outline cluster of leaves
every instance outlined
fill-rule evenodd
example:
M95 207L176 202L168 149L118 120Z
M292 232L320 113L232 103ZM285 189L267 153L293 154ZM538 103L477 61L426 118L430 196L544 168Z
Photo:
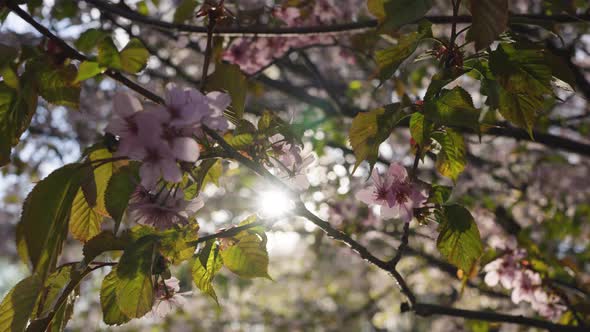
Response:
M456 35L447 40L433 38L430 23L422 18L433 5L433 1L400 1L368 0L369 10L380 20L380 32L388 33L407 23L418 22L418 30L399 35L396 45L377 51L375 55L378 66L378 78L383 82L393 77L399 67L413 55L422 43L435 43L434 50L427 52L438 63L439 71L433 76L422 100L413 102L405 95L400 102L358 114L354 119L348 136L356 157L356 168L365 160L373 167L378 159L379 147L400 124L409 126L412 139L412 149L421 160L428 154L436 157L436 168L440 174L455 181L465 169L467 148L463 135L467 133L481 135L499 120L497 112L510 123L527 131L532 138L535 125L548 102L557 99L552 84L570 89L574 86L573 75L560 58L548 51L544 45L525 40L516 35L504 32L508 26L508 4L507 0L481 1L471 1L470 9L473 21L467 32L467 41L473 42L476 53L468 54L455 44ZM434 186L430 201L434 204L433 217L439 224L439 235L437 245L442 256L465 272L471 272L482 253L482 246L477 226L470 213L463 207L432 196L438 189ZM482 94L486 96L485 104L480 109L474 105L471 94L455 83L464 75L480 81ZM491 44L496 41L497 45L492 49Z

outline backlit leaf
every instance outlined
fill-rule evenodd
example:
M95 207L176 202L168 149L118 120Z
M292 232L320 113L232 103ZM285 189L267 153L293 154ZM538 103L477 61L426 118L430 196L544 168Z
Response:
M122 220L124 213L127 208L129 200L136 187L139 182L137 167L131 165L120 168L114 172L109 180L104 196L106 209L108 213L113 219L116 225L115 229L117 229Z
M98 56L97 58L98 62L101 66L119 70L123 69L122 64L121 57L113 41L110 37L106 37L101 40L98 44Z
M460 173L462 173L465 167L466 161L466 148L462 135L450 129L446 129L445 132L436 132L432 134L432 138L436 140L441 146L441 150L437 157L436 164L436 168L442 175L450 178L456 180Z
M480 235L477 225L469 211L463 207L458 205L445 206L441 217L439 229L440 232L437 241L437 247L440 253L451 263L464 271L470 271L473 265L481 255L483 251Z
M0 305L0 331L24 331L27 323L32 313L40 291L43 285L43 281L40 277L33 275L22 280L10 291L5 296Z
M140 40L136 38L132 38L127 44L120 52L121 69L129 73L136 73L142 70L147 64L150 55L148 50L144 46Z
M96 62L92 61L83 61L80 65L78 69L78 73L76 79L77 82L83 81L91 78L103 72L103 68Z
M266 238L264 234L254 230L246 230L239 233L230 240L224 240L232 243L229 247L221 249L221 255L224 265L231 271L243 278L253 278L257 277L270 278L268 274L268 266L269 260L268 253L266 249ZM247 224L254 221L251 219L247 219ZM240 225L246 224L242 222Z
M403 25L417 21L425 15L435 2L431 0L368 0L368 7L372 14L376 16L380 22L381 30L394 30Z
M103 322L109 325L119 325L127 322L131 319L122 312L118 304L117 295L116 296L117 285L120 281L117 274L116 268L113 269L103 280L100 291L100 301L103 314Z
M215 70L207 79L207 91L222 91L228 93L232 99L230 108L225 112L232 121L237 121L243 117L246 97L248 86L245 75L240 70L238 65L222 63L216 63Z
M427 100L424 105L424 113L427 118L439 125L463 128L469 128L479 133L479 121L480 111L474 107L470 94L460 87L456 87L451 90L442 90L439 96L431 100Z
M223 265L223 262L220 254L218 244L214 241L208 241L194 260L192 267L192 276L196 286L203 292L209 295L217 302L218 302L217 296L213 287L212 282L215 276L219 271Z
M193 17L195 13L195 10L199 3L199 1L195 0L182 0L176 9L174 13L173 22L176 23L183 23Z
M85 242L100 233L103 217L94 211L87 201L82 190L79 189L73 202L70 215L69 228L70 232L74 238L80 241Z

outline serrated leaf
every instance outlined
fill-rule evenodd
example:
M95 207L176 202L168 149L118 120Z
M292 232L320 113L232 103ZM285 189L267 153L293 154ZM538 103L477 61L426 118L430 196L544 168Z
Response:
M105 193L105 206L108 213L113 219L115 222L115 230L117 230L122 220L124 213L127 208L129 200L136 187L139 182L137 166L126 166L117 170L110 178Z
M223 265L223 262L219 250L218 244L213 240L207 242L194 260L192 267L192 275L194 283L201 291L210 296L218 303L218 299L212 284L214 278Z
M411 136L418 145L424 145L429 143L431 133L434 129L434 125L430 120L426 119L422 113L415 112L411 115L410 120L409 127Z
M431 100L427 100L424 105L424 114L426 118L440 125L462 128L469 128L479 133L479 121L480 111L474 107L470 94L460 87L456 87L451 90L442 90L437 98Z
M136 38L132 38L127 44L120 52L121 69L129 73L136 73L142 70L147 64L150 54L143 44L140 40Z
M11 148L17 144L22 133L28 128L37 106L37 91L34 80L30 77L29 73L25 73L20 81L20 89L16 90L10 87L3 82L0 82L0 166L7 164L10 160L10 156Z
M106 208L105 195L107 188L115 167L113 162L107 160L113 158L113 155L106 147L92 151L88 156L88 160L92 162L93 168L92 176L90 181L92 181L96 191L96 199L94 200L86 196L87 200L90 204L95 212L107 217L110 216Z
M75 270L73 265L67 265L61 267L50 275L45 282L42 292L42 296L39 300L43 301L42 305L38 302L35 307L34 314L35 317L44 317L54 308L58 299L66 285L75 278L79 278L80 273ZM46 322L47 325L49 322Z
M122 63L120 55L113 41L110 37L104 37L98 44L98 53L97 60L100 65L106 67L118 70L122 70Z
M117 276L119 281L116 285L116 295L119 307L124 314L131 318L139 318L143 316L151 310L154 299L154 287L152 277L152 273L153 263L157 253L157 236L148 235L141 238L127 247L119 262L117 270Z
M533 136L532 131L537 118L537 114L543 107L544 103L544 99L542 96L523 93L516 93L508 91L500 87L499 104L499 110L503 117L515 125L525 129L532 138Z
M475 41L476 50L486 49L492 42L496 40L499 35L507 29L509 13L508 10L508 0L471 0L469 9L472 15L472 25L468 33L469 40Z
M17 243L18 251L23 261L31 263L34 271L44 280L50 272L54 270L57 259L61 251L63 242L67 235L69 215L74 198L80 186L81 178L84 173L80 164L69 164L55 171L37 184L29 194L24 202L22 214L16 230Z
M103 321L108 325L119 325L130 321L130 318L122 312L118 304L117 295L116 296L117 285L120 281L117 274L116 268L113 269L103 280L100 291L100 301L103 314Z
M194 168L192 173L196 182L192 184L184 190L185 199L191 200L198 196L203 187L208 183L214 183L215 185L219 185L218 181L223 171L221 159L206 159L201 162L198 167Z
M85 242L100 233L103 217L94 211L87 201L82 190L79 189L74 199L70 213L69 230L73 237L81 242Z
M235 135L231 134L233 133L229 133L225 135L224 134L224 139L234 148L238 150L241 150L246 148L252 145L254 138L252 134L247 133Z
M390 78L402 63L405 60L414 53L420 41L428 37L432 37L431 25L429 22L421 23L419 30L414 32L411 32L400 37L397 45L382 50L378 50L375 55L379 70L379 77L382 82Z
M76 82L80 82L91 78L102 73L103 72L103 68L96 62L92 61L83 61L80 65L78 69L77 77L76 78Z
M101 30L92 28L85 31L79 37L74 44L77 49L82 52L88 53L98 46L101 41L109 35Z
M40 291L42 287L43 283L42 279L35 275L33 275L22 280L11 290L6 294L3 300L0 304L0 331L24 331L27 323L32 313Z
M255 229L252 230L246 230L239 233L231 239L232 244L227 248L221 249L221 255L224 265L231 271L243 278L250 278L261 277L271 279L268 273L268 268L269 260L268 253L266 249L266 235ZM248 218L244 223L240 223L240 225L253 222L256 219Z
M80 83L76 81L77 73L77 68L72 64L64 66L58 66L48 63L46 59L38 58L27 63L27 70L34 74L40 95L48 102L52 104L65 106L75 108L79 107L80 94L81 90Z
M248 86L245 75L240 70L238 65L222 63L217 63L215 69L215 70L207 79L207 91L223 91L228 93L232 99L230 108L224 113L235 123L243 117Z
M355 169L361 164L363 160L367 160L372 168L376 162L378 157L378 150L381 143L388 138L391 132L394 128L406 115L401 109L400 104L392 104L367 112L358 113L353 120L349 133L349 138L356 158Z
M432 138L436 140L441 146L441 150L437 157L436 164L436 168L442 175L451 178L454 182L459 175L464 170L466 162L466 148L462 135L450 129L446 129L445 132L436 132L432 134Z
M452 193L452 187L448 186L439 185L433 184L431 188L430 192L428 196L428 202L434 203L440 205L444 204L445 203L449 200Z
M445 206L439 228L440 232L437 241L437 247L440 253L451 263L464 271L471 271L472 266L482 254L483 250L479 231L475 222L469 211L463 207L458 205Z
M173 22L176 23L183 23L193 17L195 13L195 10L199 3L199 1L195 0L182 0L176 9L174 13Z

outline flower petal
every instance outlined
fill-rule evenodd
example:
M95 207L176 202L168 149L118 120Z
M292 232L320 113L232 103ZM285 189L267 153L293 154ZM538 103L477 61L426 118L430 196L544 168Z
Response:
M174 155L176 159L189 162L196 162L199 157L199 146L197 142L193 139L188 137L179 137L174 139L172 149Z

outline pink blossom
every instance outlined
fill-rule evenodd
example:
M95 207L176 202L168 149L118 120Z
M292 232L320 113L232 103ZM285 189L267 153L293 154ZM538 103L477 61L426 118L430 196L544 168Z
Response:
M512 251L497 259L487 264L484 268L486 275L484 279L485 282L488 286L493 287L500 283L504 288L511 289L513 286L516 279L521 272L520 269L519 261L524 258L525 252L521 250L517 251Z
M425 189L411 182L408 176L406 169L401 165L396 163L392 163L384 177L380 175L376 168L372 171L373 187L368 188L361 190L356 194L356 198L369 205L379 205L381 217L385 219L394 218L400 219L406 222L410 222L413 217L413 209L422 207L428 197Z
M156 316L161 318L165 317L176 309L184 307L187 303L186 299L177 293L180 289L179 284L179 279L172 277L164 281L160 281L156 286L155 293L155 303L152 309L152 313Z
M512 301L516 304L520 303L522 301L529 302L533 302L535 290L541 285L541 278L539 274L530 270L525 270L518 274L514 282L514 288L511 297Z
M302 149L299 145L286 141L284 137L280 134L276 134L269 138L273 154L271 162L274 167L275 174L293 188L297 190L306 190L310 185L307 177L307 173L311 165L315 162L316 158L315 154L309 149Z
M534 293L534 299L532 302L532 306L534 310L538 312L541 316L545 317L551 320L557 320L567 309L564 305L559 303L561 298L552 293L548 293L541 288L537 288Z
M176 225L186 225L198 210L205 205L200 198L189 201L185 200L182 190L178 189L173 193L166 189L161 190L158 194L153 194L146 189L140 186L136 190L132 196L129 205L129 210L132 217L137 223L152 226L160 230L170 229Z

